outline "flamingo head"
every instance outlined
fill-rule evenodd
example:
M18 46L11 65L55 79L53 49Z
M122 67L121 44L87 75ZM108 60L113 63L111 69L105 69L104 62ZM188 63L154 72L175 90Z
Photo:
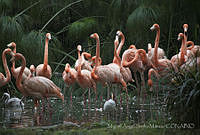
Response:
M151 43L148 43L148 50L149 52L152 48L152 47Z
M122 32L118 30L116 33L117 37L118 36L122 35Z
M177 40L180 40L184 38L184 34L183 33L179 33L178 36Z
M94 33L90 35L90 38L99 38L98 34L96 33Z
M187 32L188 28L188 24L184 24L183 26L184 32Z
M16 43L14 42L12 42L8 44L7 47L16 47Z
M51 34L49 33L47 33L46 36L47 39L51 40Z
M128 49L136 49L135 45L130 45Z
M154 31L152 30L159 29L160 28L158 24L154 24L150 29L150 30Z
M81 52L82 50L82 49L81 45L78 45L77 48L77 50Z
M31 73L34 73L35 71L35 66L33 65L31 65L30 68Z
M67 73L70 72L70 64L68 62L65 67L65 70Z

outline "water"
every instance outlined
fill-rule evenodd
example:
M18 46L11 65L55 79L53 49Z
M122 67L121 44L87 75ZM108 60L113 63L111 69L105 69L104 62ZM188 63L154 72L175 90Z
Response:
M83 97L72 97L72 104L69 98L65 97L65 103L63 104L60 99L53 98L49 99L50 107L45 100L45 105L43 108L41 102L38 110L34 110L33 103L32 99L26 98L24 110L20 108L4 108L1 103L0 127L13 128L18 128L48 126L56 125L65 123L70 122L75 124L80 125L88 123L93 123L111 121L114 123L119 124L125 123L132 124L144 123L148 120L158 120L165 116L163 109L165 108L161 104L157 105L158 101L155 97L151 101L149 96L147 96L146 102L142 104L138 102L138 97L134 96L128 98L128 106L125 97L127 96L124 94L122 99L120 103L120 96L116 97L117 106L115 110L111 112L105 112L103 109L103 105L106 101L105 97L99 96L97 103L93 95L92 99L91 97L90 106L88 100L85 101Z

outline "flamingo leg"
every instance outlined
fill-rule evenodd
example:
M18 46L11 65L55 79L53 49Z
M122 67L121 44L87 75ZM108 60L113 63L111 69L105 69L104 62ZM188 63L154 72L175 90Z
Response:
M142 111L141 116L142 114L142 120L144 123L145 119L144 106L146 94L146 89L144 77L144 72L140 72L140 76L142 81L141 80L142 84L142 92L141 90L143 97L143 102L141 107Z
M136 84L136 88L138 93L138 98L137 96L138 100L138 104L140 104L140 86L138 81L136 72L134 72L134 76Z

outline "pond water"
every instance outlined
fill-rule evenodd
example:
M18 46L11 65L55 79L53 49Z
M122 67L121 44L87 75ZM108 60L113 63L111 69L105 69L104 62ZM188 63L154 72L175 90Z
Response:
M141 103L136 96L132 96L128 97L128 105L126 99L126 94L122 92L121 96L116 97L116 110L109 112L104 112L103 107L107 97L99 96L96 102L94 94L90 100L90 105L88 99L84 100L84 96L77 97L73 96L71 102L70 98L65 98L65 102L63 104L60 99L53 98L49 99L49 104L44 100L45 106L42 106L41 102L38 109L34 111L33 103L32 99L27 98L24 102L25 102L24 111L20 108L5 108L1 103L0 127L13 128L19 128L45 126L50 126L60 124L62 124L66 122L70 122L79 126L83 124L100 122L104 121L105 122L111 121L117 124L127 123L130 124L134 124L145 123L146 120L157 120L165 117L164 111L165 107L161 103L157 104L159 99L154 98L150 101L150 96L147 96L146 102Z

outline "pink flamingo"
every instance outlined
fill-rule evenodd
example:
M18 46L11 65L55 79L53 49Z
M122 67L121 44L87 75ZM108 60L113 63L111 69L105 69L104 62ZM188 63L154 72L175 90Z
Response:
M160 28L158 24L154 24L150 29L152 30L156 30L157 32L155 41L154 50L153 56L151 62L152 60L153 65L157 68L159 74L163 74L163 75L167 73L162 71L164 71L164 70L172 68L176 70L176 68L171 61L165 58L163 59L158 59L158 53L159 55L158 48L160 37Z
M31 75L30 73L29 78L32 77L36 76L35 75L35 66L33 65L31 65L29 69L30 69Z
M70 85L72 86L72 90L73 90L74 85L76 82L77 75L77 71L73 68L71 68L69 63L67 63L65 67L65 69L62 74L63 79L67 86L71 86ZM71 104L72 107L72 91L71 92L70 98Z
M83 64L83 59L80 55L81 47L79 44L77 48L79 49L79 61L78 59L79 63L77 72L77 79L76 79L78 84L79 84L81 88L88 88L89 92L88 90L89 97L88 95L89 104L90 106L90 89L92 88L94 90L96 97L96 102L97 100L97 96L96 87L96 83L94 79L93 79L91 75L91 71L90 71L86 69L82 69L81 71L81 68Z
M185 56L185 43L186 45L185 40L185 35L183 33L179 33L178 36L178 40L182 40L181 50L179 54L174 55L171 59L171 61L175 66L179 67L184 64L187 60L188 58L186 54Z
M51 79L52 74L52 70L50 66L48 64L48 43L50 39L51 41L51 35L52 34L48 33L46 35L45 45L44 58L44 63L37 66L36 69L36 76L43 76L49 79Z
M125 38L122 32L121 31L117 31L116 36L117 34L114 44L115 44L115 48L117 48L116 53L114 51L114 56L113 63L115 63L119 65L120 67L120 71L122 75L125 82L133 82L132 75L130 70L127 66L126 68L122 66L121 61L122 61L119 55L120 55L121 50L123 45L124 45L125 39ZM120 35L121 39L120 45L118 39ZM118 46L119 44L119 48Z
M127 87L126 83L123 78L120 72L120 68L117 64L113 63L111 63L107 65L100 65L99 61L100 53L100 42L99 37L97 33L95 33L90 36L90 37L96 39L96 52L95 67L93 69L91 74L93 79L97 81L99 81L104 84L107 83L121 83L124 89L127 91Z
M148 44L148 55L151 60L152 60L153 64L158 65L158 59L165 59L166 57L163 49L159 48L158 45L159 47L160 33L160 28L158 24L155 24L149 29L153 31L154 30L156 30L157 34L156 35L155 41L154 48L151 47L151 44ZM152 53L152 57L151 55Z
M45 77L41 76L37 76L28 78L22 83L22 75L24 71L26 65L26 61L23 55L19 53L11 53L12 57L11 61L22 60L22 64L21 69L19 73L18 77L16 80L16 85L18 89L22 94L22 95L26 97L29 96L34 98L35 109L37 109L39 102L38 104L38 99L41 98L46 98L47 100L47 97L56 97L60 98L64 103L64 96L61 92L60 88L57 87L52 81Z
M0 87L4 86L5 85L11 80L11 76L10 72L8 68L6 57L6 53L7 54L11 53L11 49L7 48L9 49L5 49L2 54L2 58L4 69L6 73L6 78L1 72L0 75Z
M15 68L15 60L14 62L13 60L11 70L12 74L16 80L17 79L17 75L18 76L21 69L21 66L17 68ZM22 81L24 81L27 77L31 75L31 72L30 71L26 66L22 76ZM12 47L13 48L13 52L16 53L16 44L13 42L11 42L11 43L6 46L8 47Z
M91 63L89 62L90 61L91 61L91 54L86 52L82 52L82 53L80 56L80 51L82 51L81 48L77 48L78 51L78 58L75 63L75 69L78 70L79 62L80 58L79 57L82 57L82 62L83 60L82 64L83 62L81 69L86 69L90 71L92 71ZM89 60L88 62L87 60L85 60L85 58ZM80 46L79 46L77 47L82 47Z

